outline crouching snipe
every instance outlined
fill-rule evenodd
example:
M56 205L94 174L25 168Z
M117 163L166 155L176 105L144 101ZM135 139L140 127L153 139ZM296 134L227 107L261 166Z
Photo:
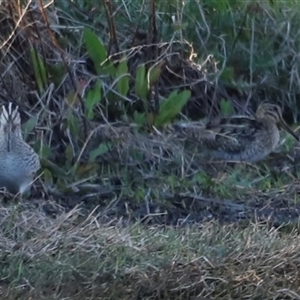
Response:
M279 106L267 103L263 103L258 108L254 117L242 116L234 116L214 119L203 126L196 126L189 124L176 125L176 127L184 131L186 135L190 135L198 139L206 150L215 158L226 161L252 162L256 162L263 159L272 152L279 146L280 138L279 128L281 127L291 134L299 142L299 138L283 119L281 110Z

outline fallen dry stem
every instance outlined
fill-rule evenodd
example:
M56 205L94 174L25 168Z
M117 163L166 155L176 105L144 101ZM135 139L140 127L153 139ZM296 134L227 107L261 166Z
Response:
M182 228L166 227L148 227L138 223L125 227L117 223L100 223L92 215L80 222L80 211L76 209L66 214L62 214L55 219L46 216L37 209L32 209L25 202L14 206L0 207L1 224L0 231L1 265L0 278L5 296L16 294L22 289L35 299L52 299L70 296L74 299L91 299L92 295L102 295L100 299L157 299L164 294L164 299L187 299L193 296L209 297L209 299L239 299L242 293L248 295L252 299L258 296L268 299L279 297L281 293L286 294L300 293L297 280L300 264L300 238L296 233L282 234L276 230L269 230L258 224L252 224L249 228L242 230L234 226L223 226L213 223Z

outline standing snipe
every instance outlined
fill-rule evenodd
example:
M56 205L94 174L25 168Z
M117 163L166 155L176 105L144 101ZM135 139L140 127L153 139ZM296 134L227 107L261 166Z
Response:
M24 192L29 188L34 178L35 173L39 170L40 166L39 157L29 145L23 139L21 131L21 119L18 110L18 105L13 111L12 107L12 103L9 103L8 110L2 105L2 112L0 116L0 187L5 187L10 192L15 194Z
M256 162L264 158L277 148L280 140L279 126L287 131L299 142L299 138L282 118L282 112L279 106L267 103L262 103L258 108L254 117L240 116L233 116L225 118L217 118L209 122L203 126L196 126L192 124L183 124L175 125L175 129L180 129L185 135L194 137L201 142L206 150L214 157L221 160L228 161Z

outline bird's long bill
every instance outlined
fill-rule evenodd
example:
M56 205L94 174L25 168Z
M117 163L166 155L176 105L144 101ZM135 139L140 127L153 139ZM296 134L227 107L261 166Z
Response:
M293 136L297 141L300 141L300 137L297 135L296 134L292 129L290 126L288 126L286 122L281 118L280 119L280 126Z

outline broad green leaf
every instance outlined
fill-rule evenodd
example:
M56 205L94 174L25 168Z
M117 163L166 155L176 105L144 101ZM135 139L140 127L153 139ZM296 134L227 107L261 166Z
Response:
M54 177L66 178L66 173L63 169L59 167L51 161L43 157L42 159L41 157L41 164L43 167L43 169L49 169L49 170Z
M113 65L108 59L106 50L104 46L99 40L97 36L91 29L87 28L85 28L83 34L83 39L89 55L93 62L97 73L99 75L108 73L109 75L114 76L115 74L115 69Z
M158 80L160 77L162 70L163 64L160 64L154 67L149 70L150 74L149 73L150 86L154 85Z
M77 136L79 135L80 127L80 123L78 117L71 111L70 110L67 116L67 126L70 131L71 134L75 136Z
M128 65L127 60L123 60L118 66L116 72L116 76L120 78L119 79L117 83L117 89L120 94L126 97L129 90L129 82Z
M148 89L146 77L146 69L145 65L140 65L137 69L135 81L135 91L137 96L144 100L146 100L147 99Z
M224 81L228 82L232 82L232 81L236 76L235 77L235 72L233 67L226 67L223 71L221 75L221 79Z
M77 170L79 166L79 164L77 161L70 169L69 167L68 173L67 171L68 175L72 175L72 176L76 175Z
M24 133L24 139L27 140L28 133L32 131L36 126L37 125L38 117L36 116L32 117L28 120L28 121L23 124L22 125L22 130Z
M57 63L53 65L47 65L47 69L48 71L49 77L54 84L57 85L61 84L62 80L66 73L66 69L64 65L61 63Z
M43 143L42 144L40 147L39 156L44 158L45 159L46 159L52 155L52 151L50 147ZM38 141L36 142L40 144L40 141Z
M186 29L188 25L188 23L184 22L186 23L177 24L179 23L174 24L173 27L174 31L180 31Z
M107 58L107 55L106 50L104 46L99 40L97 36L93 33L91 29L87 28L85 28L83 33L83 37L89 56L92 60L95 66L95 68L98 74L101 74L103 69L102 70L101 64L103 64Z
M73 149L71 145L67 145L66 149L65 150L65 156L66 160L65 162L65 166L70 167L71 165L71 163L74 157L74 154Z
M138 125L145 125L147 121L146 114L144 113L140 113L136 111L135 110L133 115L134 119L134 122Z
M89 162L94 162L98 156L100 156L108 152L110 149L112 145L112 143L108 142L104 142L106 143L101 143L98 148L94 149L95 150L90 151L89 156Z
M30 52L32 62L34 71L34 73L39 90L40 93L44 92L46 86L47 80L47 73L45 65L43 61L40 57L39 54L38 55L33 47Z
M147 125L151 126L149 127L152 128L154 124L155 115L154 117L154 114L152 112L148 112L150 113L147 113L146 118L147 116Z
M233 114L234 110L233 112L233 107L231 102L223 99L220 102L220 109L222 114L225 115L229 115Z
M192 93L188 90L186 90L181 92L173 91L165 101L161 103L159 111L159 113L156 118L154 122L155 126L161 126L172 121L172 120L177 114L181 112L182 108L185 106L189 99Z
M38 153L41 158L43 154L43 152L42 154L41 149L43 146L44 145L41 139L36 139L33 145L33 147L37 153Z
M102 94L101 92L102 84L100 80L98 79L94 87L88 92L87 97L85 102L86 104L86 117L90 120L92 120L94 118L94 114L93 110L96 105L100 102Z
M51 171L50 171L47 169L42 170L44 171L43 174L43 178L46 185L47 186L52 186L53 184L53 177Z

